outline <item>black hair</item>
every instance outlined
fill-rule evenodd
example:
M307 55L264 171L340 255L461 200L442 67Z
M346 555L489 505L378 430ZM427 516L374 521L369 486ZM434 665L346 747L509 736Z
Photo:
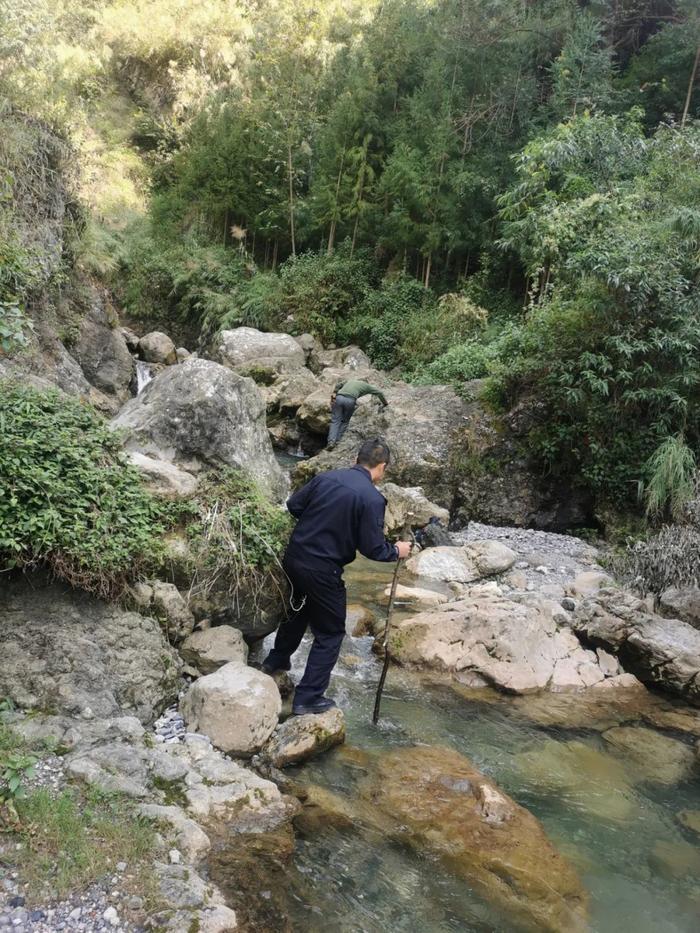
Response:
M373 438L364 441L359 450L357 456L357 463L371 469L383 463L388 465L390 461L390 450L387 444L380 438Z

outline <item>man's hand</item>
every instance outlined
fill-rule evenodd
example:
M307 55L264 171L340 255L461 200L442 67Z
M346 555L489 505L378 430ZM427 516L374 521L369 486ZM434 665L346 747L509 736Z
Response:
M404 559L410 556L412 548L411 542L405 541L398 541L396 544L399 559Z
M335 403L336 397L335 393L331 395L330 404L330 410L332 411L333 408Z

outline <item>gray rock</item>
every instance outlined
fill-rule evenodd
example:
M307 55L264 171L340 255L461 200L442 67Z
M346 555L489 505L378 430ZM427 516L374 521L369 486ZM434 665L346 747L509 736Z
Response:
M117 315L106 303L105 297L94 290L91 295L90 307L81 321L78 340L72 348L72 354L80 365L88 381L99 390L115 397L122 403L130 397L130 387L134 372L134 361L118 323Z
M284 768L312 758L345 741L345 722L341 709L334 708L320 715L293 716L278 726L262 750L260 757L275 768Z
M126 449L179 464L185 468L204 464L233 466L248 470L268 493L281 497L286 487L285 477L275 459L266 427L263 401L254 383L211 361L191 358L180 365L168 368L153 379L137 398L131 400L111 423L112 427L126 431Z
M265 333L249 327L241 327L236 329L221 331L216 355L222 363L234 370L249 372L256 367L268 368L271 373L289 371L303 367L306 361L306 354L294 338L285 333Z
M700 629L700 588L690 586L681 588L670 588L661 593L659 600L659 613L665 616L678 619L691 625L696 629Z
M197 477L167 461L147 456L138 452L130 452L129 457L130 463L143 474L150 489L160 495L186 498L192 495L197 487L198 481Z
M438 581L461 583L470 583L485 577L505 572L513 566L516 556L511 549L497 541L476 541L461 547L446 547L428 548L411 557L407 562L407 569L414 575Z
M210 674L225 664L234 661L245 664L247 660L248 650L241 632L232 626L221 625L203 631L195 632L186 639L180 647L180 654L184 661L194 667L202 674Z
M384 374L368 370L359 370L357 375L384 390L389 406L382 412L371 398L361 399L343 438L333 451L324 450L318 455L298 465L293 478L296 486L324 470L347 466L353 464L360 445L367 437L384 436L392 452L391 462L387 470L386 480L403 487L421 487L426 497L444 508L452 503L455 480L454 466L459 454L457 435L466 410L465 403L449 387L391 385ZM329 370L323 373L324 386L306 399L297 414L300 426L313 433L323 435L327 432L330 421L330 393L337 378L352 374L341 370Z
M176 348L177 363L182 363L192 355L189 350L183 347Z
M276 727L281 707L281 698L277 687L272 678L258 671L236 662L232 662L220 668L216 672L200 678L193 683L182 701L181 708L188 728L202 732L221 750L238 755L249 755L259 751Z
M379 490L388 502L385 515L385 533L390 536L399 533L407 524L413 529L427 525L431 518L436 518L446 526L449 521L449 512L427 499L421 487L400 487L393 483L384 483Z
M573 629L589 643L604 648L618 657L625 670L635 674L643 683L655 686L680 696L696 706L700 705L700 631L679 620L664 618L648 611L644 603L628 592L603 589L597 596L584 600L569 618Z
M172 340L164 333L155 331L144 335L139 341L139 351L142 358L147 362L171 365L177 362L176 348Z
M170 703L177 695L180 659L165 640L158 624L154 619L124 610L58 583L49 584L41 574L6 579L0 593L0 693L22 708L49 709L75 716L113 717L123 711L134 714L143 722L151 721L159 710Z
M582 647L575 635L561 623L565 613L553 602L528 595L508 599L491 590L492 584L470 588L464 597L437 609L397 623L391 630L390 643L392 657L404 664L445 672L470 687L493 686L509 693L527 693L541 690L560 691L584 690L604 681L607 675L595 653Z
M173 584L161 581L149 581L153 592L151 608L155 615L164 621L169 641L178 643L191 634L194 628L195 620L183 597Z

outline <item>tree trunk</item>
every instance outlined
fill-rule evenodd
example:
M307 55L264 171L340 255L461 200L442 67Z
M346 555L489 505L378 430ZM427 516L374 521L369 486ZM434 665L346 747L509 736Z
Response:
M432 253L430 253L427 259L424 281L424 285L426 289L429 287L432 259Z
M689 82L681 123L681 129L685 126L691 102L693 88L695 81L700 60L700 46L699 44L696 54Z
M290 230L292 257L296 257L295 234L294 203L292 158L291 139L288 138L287 154L288 156L288 173L289 195L289 208Z
M272 271L274 272L277 266L278 248L278 240L275 238L273 250L272 265Z

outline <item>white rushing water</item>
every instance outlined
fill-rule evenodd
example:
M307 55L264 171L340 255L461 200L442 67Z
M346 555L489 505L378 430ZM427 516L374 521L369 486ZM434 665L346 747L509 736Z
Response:
M136 363L137 389L137 395L139 395L145 387L153 378L150 364L141 360L137 360Z

